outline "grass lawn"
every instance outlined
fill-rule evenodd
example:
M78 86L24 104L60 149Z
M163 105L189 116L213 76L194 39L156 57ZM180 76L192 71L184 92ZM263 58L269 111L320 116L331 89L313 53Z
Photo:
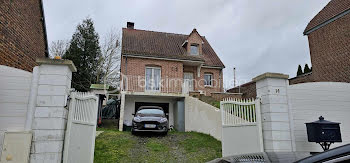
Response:
M96 138L94 162L97 163L132 162L134 163L139 162L191 162L205 162L221 157L221 142L208 135L192 132L169 132L167 136L161 136L141 135L135 136L128 132L121 132L116 130L106 129L99 129L105 131Z

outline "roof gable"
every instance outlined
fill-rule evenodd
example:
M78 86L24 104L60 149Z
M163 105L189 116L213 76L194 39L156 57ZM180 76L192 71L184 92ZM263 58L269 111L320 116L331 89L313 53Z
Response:
M201 39L203 43L204 41L201 35L197 32L196 28L195 27L189 35L188 34L187 40L188 40L192 38L200 38L200 41Z
M177 34L151 31L133 29L123 28L122 41L122 55L135 55L149 57L165 58L186 60L197 61L202 61L206 66L225 67L221 61L206 39L198 34L197 30L192 31L190 35ZM188 56L186 48L183 47L183 43L192 35L200 37L203 42L203 55L199 56L189 55Z
M350 10L350 0L331 0L313 19L309 22L305 30L304 29L304 34L309 34L307 33L313 32L311 30L320 25L341 14L348 10Z

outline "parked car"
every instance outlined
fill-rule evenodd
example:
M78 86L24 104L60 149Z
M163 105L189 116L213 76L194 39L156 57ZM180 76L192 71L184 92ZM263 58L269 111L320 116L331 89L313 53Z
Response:
M132 120L132 126L131 130L133 135L134 134L140 132L155 132L162 133L166 135L168 131L168 120L164 111L161 107L155 106L141 106L137 111Z
M268 162L275 163L294 163L292 162L301 163L309 163L324 162L328 163L341 162L350 162L350 144L340 146L333 149L311 155L310 152L264 152L248 154L244 154L225 157L216 159L207 163L229 163L250 162L265 162L270 163Z

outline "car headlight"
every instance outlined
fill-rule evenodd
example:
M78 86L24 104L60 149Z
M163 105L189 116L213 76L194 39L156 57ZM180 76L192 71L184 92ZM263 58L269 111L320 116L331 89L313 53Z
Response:
M164 123L168 121L167 120L166 118L161 118L160 121L160 123Z
M141 122L141 119L138 117L134 117L133 121L134 120L136 122Z

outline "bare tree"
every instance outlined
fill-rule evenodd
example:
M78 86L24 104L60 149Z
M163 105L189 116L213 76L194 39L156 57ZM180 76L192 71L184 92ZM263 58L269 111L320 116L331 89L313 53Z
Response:
M65 40L55 40L57 41L52 41L49 48L50 53L50 57L52 58L56 56L58 56L63 57L63 56L66 52L69 47L69 41Z
M119 80L120 74L119 75L120 63L120 57L121 45L121 38L118 30L111 28L104 37L104 39L101 46L101 51L102 55L99 59L99 67L97 77L98 78L102 77L104 84L107 84L116 88L118 88L119 84Z

